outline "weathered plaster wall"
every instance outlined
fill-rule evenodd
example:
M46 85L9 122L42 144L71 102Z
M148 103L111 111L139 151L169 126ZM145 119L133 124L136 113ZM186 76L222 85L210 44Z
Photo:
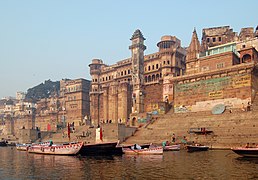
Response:
M163 100L163 85L161 84L156 83L151 85L145 86L144 93L144 111L147 112L159 111L159 102L162 102Z
M232 108L241 108L242 103L247 104L251 99L251 72L242 72L241 74L233 73L220 77L209 79L205 79L193 82L184 83L175 85L175 105L174 103L175 112L189 112L205 111L210 110L217 104L224 104Z

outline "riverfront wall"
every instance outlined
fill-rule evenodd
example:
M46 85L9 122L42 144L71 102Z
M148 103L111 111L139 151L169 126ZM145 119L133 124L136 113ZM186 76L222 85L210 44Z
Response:
M254 97L253 93L257 91L257 78L256 73L252 66L246 66L240 65L225 71L217 71L213 73L199 75L197 78L193 76L187 76L183 78L178 78L177 81L174 81L174 110L176 113L187 112L210 111L215 105L220 104L224 104L228 109L241 108L244 103L245 107L249 102L253 102ZM253 86L251 82L254 82Z

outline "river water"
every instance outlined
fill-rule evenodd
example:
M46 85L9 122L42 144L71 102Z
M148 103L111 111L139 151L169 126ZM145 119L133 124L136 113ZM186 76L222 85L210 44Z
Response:
M244 179L258 179L258 158L243 158L234 153L229 150L211 150L204 152L200 152L188 153L184 150L173 152L166 152L162 155L142 156L129 156L125 155L121 156L91 157L83 156L58 156L48 155L30 154L26 152L18 151L13 147L0 147L0 179L14 180L18 180L22 179L26 180L33 179L70 179L104 179L124 180L149 179L157 180L168 179L216 179L221 180L225 179L229 180L234 179Z

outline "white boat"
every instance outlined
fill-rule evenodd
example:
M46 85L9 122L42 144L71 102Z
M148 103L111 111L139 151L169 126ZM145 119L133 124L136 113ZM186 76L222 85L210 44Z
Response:
M54 155L74 155L78 154L81 149L83 145L83 142L79 142L81 143L76 143L58 144L54 144L50 146L46 146L37 144L33 145L28 148L28 152L31 153L45 154Z
M175 144L171 145L163 146L163 150L166 151L179 151L180 149L180 144Z
M122 148L122 150L124 154L135 155L158 155L163 154L163 147L161 146L156 146L158 147L152 146L151 146L148 148L139 149L141 148L134 148L133 146L131 147Z
M20 151L27 151L28 149L32 144L16 144L16 149Z

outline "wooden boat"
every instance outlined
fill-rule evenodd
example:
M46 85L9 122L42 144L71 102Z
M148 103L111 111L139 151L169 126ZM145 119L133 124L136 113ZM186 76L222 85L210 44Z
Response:
M132 147L122 148L122 150L124 154L133 155L159 155L163 154L163 147L161 146L156 146L158 147L152 146L154 147L150 146L149 148L137 149Z
M82 148L81 147L80 155L99 155L97 156L112 155L119 154L119 149L117 147L118 142L101 142L99 143L94 143L84 144Z
M0 146L7 146L7 141L0 141Z
M16 144L16 149L20 151L27 151L28 149L32 144Z
M258 147L255 147L251 148L253 147L246 148L240 147L236 147L238 148L231 148L232 151L241 156L246 157L257 157L258 159Z
M186 147L188 152L205 151L206 151L210 148L207 146L202 145L198 144L194 144L196 145L187 145Z
M33 145L28 148L28 152L31 153L45 154L54 155L74 155L78 154L81 149L83 145L83 142L79 143L75 143L59 144L54 144L51 146L46 146L37 144Z
M180 144L173 144L175 145L171 145L163 146L163 150L166 151L179 151L180 149Z

